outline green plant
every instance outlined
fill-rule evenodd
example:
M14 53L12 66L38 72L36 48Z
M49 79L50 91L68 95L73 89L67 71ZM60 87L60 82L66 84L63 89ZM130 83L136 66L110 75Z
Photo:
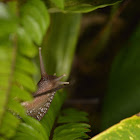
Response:
M46 140L50 138L55 140L76 139L90 138L85 132L89 132L90 128L88 124L87 113L72 109L63 110L61 113L60 108L66 99L67 95L66 91L62 90L58 91L55 96L49 110L45 116L40 122L26 115L25 110L20 103L23 101L28 101L33 99L31 95L36 89L36 84L40 76L38 66L38 46L42 46L43 57L45 60L46 69L49 74L55 74L60 75L66 72L67 76L64 80L67 80L69 76L74 55L79 32L81 18L81 14L92 11L96 9L116 4L120 2L119 0L93 0L95 1L88 0L75 0L45 0L43 1L39 0L17 1L19 0L9 1L0 2L0 76L0 139L14 139L12 140L37 139ZM136 121L139 123L139 117L136 116L129 119ZM59 124L61 126L56 127L54 131L51 131L55 123Z

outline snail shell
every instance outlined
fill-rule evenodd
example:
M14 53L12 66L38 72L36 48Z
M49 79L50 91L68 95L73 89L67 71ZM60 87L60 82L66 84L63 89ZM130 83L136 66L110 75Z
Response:
M59 77L57 77L53 75L48 75L45 70L41 53L41 48L39 48L40 67L41 73L41 79L38 83L38 88L36 92L32 95L35 97L32 102L23 102L22 105L26 108L27 112L27 116L28 115L40 121L44 116L47 112L53 99L55 94L58 89L62 88L66 85L70 83L68 82L64 82L60 81L65 75L65 74Z

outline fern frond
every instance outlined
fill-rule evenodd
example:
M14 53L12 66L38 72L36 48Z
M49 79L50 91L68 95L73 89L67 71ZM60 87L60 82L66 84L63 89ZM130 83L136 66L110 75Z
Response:
M70 108L68 109L63 110L61 115L59 117L57 123L61 125L59 126L54 130L53 139L54 140L65 140L65 139L69 140L73 140L83 138L81 139L88 138L90 137L85 133L90 131L90 125L83 122L87 122L89 121L87 117L88 114L85 112Z
M30 93L36 90L36 85L33 79L33 77L38 71L37 67L33 64L32 59L36 56L37 52L37 48L34 44L34 42L39 45L41 44L44 35L49 24L49 17L45 6L41 0L37 0L35 1L28 1L25 5L20 7L20 10L18 10L18 3L14 2L10 2L6 4L0 2L0 26L1 24L0 33L0 66L1 64L0 73L1 76L0 89L0 139L6 139L14 136L18 126L19 132L21 129L25 131L36 129L30 124L28 125L26 117L25 109L21 105L19 101L32 100ZM20 120L12 114L17 114L23 118L26 123L20 123ZM32 14L31 11L32 9L36 9L36 14L41 17L39 19L35 18L38 16ZM43 136L38 131L38 138ZM23 12L27 6L30 9L26 9L26 12ZM29 122L33 122L33 118L31 118ZM39 123L35 119L34 123ZM42 127L40 123L40 127L38 128ZM28 129L23 129L25 127ZM26 133L23 134L26 136ZM45 11L44 13L41 11ZM29 133L32 131L28 131ZM36 3L38 4L31 4Z
M61 114L58 119L58 123L67 123L82 122L88 122L89 121L87 117L88 115L89 114L83 111L79 111L75 109L71 108L67 109L66 109L61 112Z
M32 98L30 94L36 90L36 85L33 79L33 76L38 74L38 68L32 63L33 59L37 54L37 49L36 44L41 45L43 37L49 24L49 16L46 8L42 1L38 0L29 0L24 5L19 8L17 2L10 2L6 4L0 3L0 6L3 7L3 11L1 10L0 12L5 12L5 17L3 17L3 14L0 14L0 21L4 29L0 29L3 34L0 33L0 41L1 39L0 48L0 63L2 68L0 69L1 79L0 86L1 90L0 107L0 133L1 139L7 139L11 138L15 140L16 139L40 139L45 140L49 139L50 133L56 118L61 107L66 97L66 93L61 90L56 94L48 112L43 119L39 122L33 118L26 115L24 108L20 105L20 101L32 100ZM64 14L59 14L55 16L56 19L61 17L60 24L64 25L58 28L59 22L56 28L50 32L49 38L54 38L54 33L56 36L56 29L59 34L55 38L56 41L50 39L47 49L49 48L48 53L52 56L46 61L49 61L53 64L55 64L55 67L51 67L46 70L53 72L54 71L59 74L64 71L67 75L69 74L78 34L80 21L80 14L75 15L71 14L66 15ZM55 59L50 61L57 53L63 59ZM83 129L88 126L80 123L80 127ZM85 136L85 132L89 131L88 130L82 131L82 136ZM69 125L74 127L79 125L75 123ZM21 120L17 118L17 114L22 118ZM76 136L80 137L77 132ZM9 27L9 23L11 23L11 27ZM53 50L57 50L55 54ZM83 121L87 121L84 117ZM54 23L52 26L56 26ZM64 37L65 35L65 39L61 39ZM61 50L61 55L59 53ZM60 67L62 71L60 72ZM80 130L75 130L76 132ZM55 18L53 22L55 22ZM15 116L12 114L16 114ZM63 32L60 31L63 30Z

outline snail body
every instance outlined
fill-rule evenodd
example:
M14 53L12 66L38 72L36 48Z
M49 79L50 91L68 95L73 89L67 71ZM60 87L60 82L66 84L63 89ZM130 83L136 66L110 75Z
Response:
M40 121L44 116L47 112L53 99L55 94L57 90L62 88L66 85L70 83L68 82L64 82L60 81L65 75L65 74L59 77L52 75L48 75L45 70L41 53L41 48L39 48L39 52L40 66L41 76L41 80L38 82L37 87L38 85L37 91L33 94L34 98L33 101L29 102L23 102L22 105L26 108L27 112L27 116L28 115Z

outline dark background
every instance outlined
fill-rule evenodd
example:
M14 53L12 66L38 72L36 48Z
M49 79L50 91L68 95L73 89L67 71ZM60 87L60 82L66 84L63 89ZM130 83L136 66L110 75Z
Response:
M112 64L115 57L126 42L127 42L138 25L140 12L139 8L139 4L140 4L139 0L131 1L133 0L127 0L116 6L112 7L108 7L96 10L87 14L83 14L79 38L75 56L72 69L69 81L73 82L70 88L68 88L70 98L65 102L64 107L75 107L81 110L83 110L89 113L90 124L92 124L92 130L90 136L98 134L101 130L101 119L102 109L104 101L104 97L105 97L108 90L108 82Z

